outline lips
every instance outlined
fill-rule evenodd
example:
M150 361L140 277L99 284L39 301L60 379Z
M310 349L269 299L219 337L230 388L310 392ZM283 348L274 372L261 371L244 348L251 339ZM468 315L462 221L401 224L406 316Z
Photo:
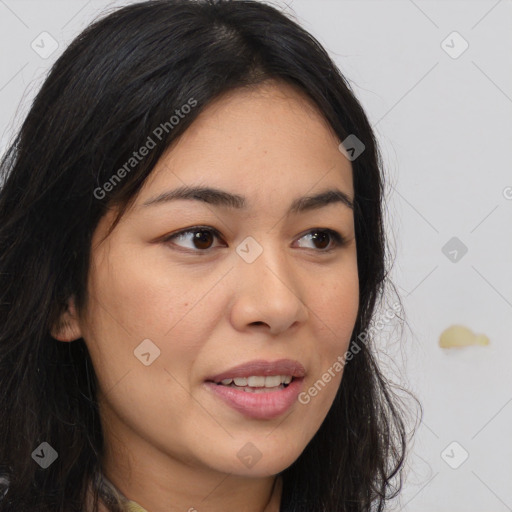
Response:
M255 420L270 420L281 416L292 408L296 402L304 384L304 379L306 371L303 365L297 361L286 359L271 362L264 360L255 360L239 365L207 378L204 384L205 389L214 397L246 417ZM266 384L273 384L275 379L266 379L274 376L279 376L281 381L288 382L274 387L267 387ZM250 383L259 385L264 378L266 387L251 387ZM234 383L229 383L229 379L233 379ZM236 381L244 386L239 387Z
M253 376L290 376L296 378L302 378L306 375L306 371L303 365L297 361L289 359L283 359L271 362L264 360L254 360L234 367L212 376L205 379L208 382L220 383L223 379L247 378Z

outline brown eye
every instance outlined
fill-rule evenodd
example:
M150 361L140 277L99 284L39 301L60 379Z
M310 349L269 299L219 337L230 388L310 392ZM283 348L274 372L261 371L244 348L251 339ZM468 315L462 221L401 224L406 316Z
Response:
M330 235L324 232L320 232L316 231L317 232L314 232L311 238L315 243L319 244L318 248L323 249L324 249L329 246L330 240Z
M194 235L192 241L196 248L201 249L209 249L213 241L214 237L210 231L206 230L193 231Z
M208 253L212 249L216 247L213 244L215 239L221 239L220 233L214 228L200 226L196 226L168 236L162 241L196 253ZM329 229L314 228L300 238L299 240L306 238L315 243L313 248L319 252L328 253L344 245L346 240L339 232Z
M341 234L333 230L327 229L321 229L315 228L301 238L307 238L315 244L315 248L319 250L319 252L329 252L334 249L341 246L345 243L345 240Z
M215 238L219 238L219 233L215 230L211 228L197 227L189 229L174 234L164 239L164 242L172 242L173 245L177 245L196 252L205 252L212 248L212 245ZM176 242L188 242L188 245L183 245Z

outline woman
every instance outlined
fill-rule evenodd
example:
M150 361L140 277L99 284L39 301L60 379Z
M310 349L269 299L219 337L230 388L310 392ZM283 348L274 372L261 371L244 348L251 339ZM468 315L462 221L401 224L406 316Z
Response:
M2 165L4 183L0 195L1 393L0 457L7 485L0 511L142 510L327 512L383 510L386 500L399 493L406 445L403 412L375 360L369 331L375 307L386 282L385 241L382 223L383 182L377 145L365 113L333 62L313 37L275 8L255 1L157 0L127 6L94 23L76 38L54 65Z

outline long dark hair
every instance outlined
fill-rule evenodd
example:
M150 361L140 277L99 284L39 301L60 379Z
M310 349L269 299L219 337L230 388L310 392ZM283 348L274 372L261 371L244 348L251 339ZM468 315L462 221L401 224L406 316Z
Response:
M113 205L120 206L119 218L125 212L164 151L187 129L205 106L225 92L273 79L295 85L305 92L317 105L342 142L351 133L365 144L364 152L352 162L355 197L355 224L360 291L359 311L351 343L356 343L358 334L367 332L388 279L386 240L383 227L383 181L381 157L369 121L349 85L321 45L295 21L272 6L253 0L153 0L126 6L93 23L76 38L54 64L20 130L1 162L3 184L0 194L0 459L11 485L0 505L0 511L66 512L84 510L87 488L101 467L103 441L96 399L97 379L83 338L71 343L59 343L49 334L73 294L79 312L87 302L87 279L92 235L99 220ZM283 472L282 512L341 512L383 510L386 502L400 491L408 437L403 403L379 368L368 338L346 366L340 388L324 423L296 461ZM33 460L33 452L44 441L58 452L58 461L43 471ZM138 164L126 169L126 163L151 137L158 144ZM170 119L183 105L191 105L195 102L177 122ZM113 175L125 165L126 174L113 184Z

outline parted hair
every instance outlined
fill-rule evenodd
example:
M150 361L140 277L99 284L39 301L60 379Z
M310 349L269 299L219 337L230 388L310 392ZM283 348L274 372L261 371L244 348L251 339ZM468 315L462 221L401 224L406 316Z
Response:
M98 381L83 339L61 344L49 333L64 311L69 298L74 295L78 312L87 304L87 280L91 251L91 238L99 221L113 205L119 207L119 219L132 202L164 151L186 130L208 104L225 93L243 87L252 87L270 79L297 86L314 102L341 141L354 133L366 148L353 162L354 212L359 280L359 310L351 341L368 328L389 281L388 247L383 225L384 175L377 142L367 117L350 86L320 43L290 16L272 5L252 0L154 0L131 4L103 15L75 38L53 65L14 140L1 160L0 223L0 461L3 471L0 512L84 512L88 486L100 472L103 450L103 439L96 397ZM350 512L383 511L387 502L401 491L408 436L403 402L379 366L371 338L346 366L337 395L322 425L295 462L281 473L283 480L281 512ZM171 129L163 130L155 148L100 199L96 193L159 126L167 124L171 115L192 97L198 103ZM45 470L35 463L31 453L44 441L58 451L58 459Z

